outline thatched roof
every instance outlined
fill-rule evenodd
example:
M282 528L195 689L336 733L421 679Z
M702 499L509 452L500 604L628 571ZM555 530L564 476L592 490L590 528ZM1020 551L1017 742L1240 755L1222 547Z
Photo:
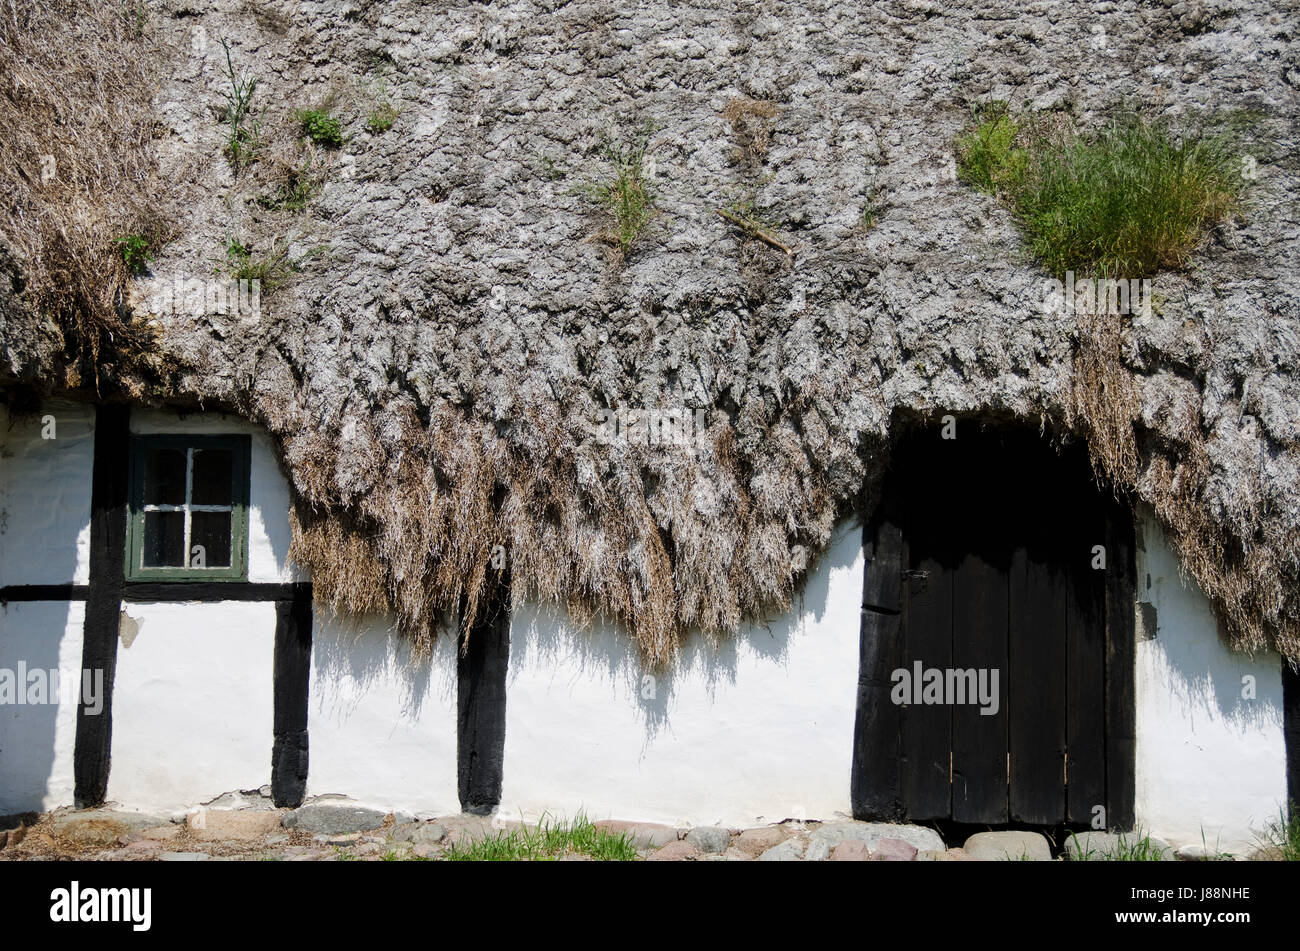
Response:
M556 600L625 620L650 661L666 660L684 629L722 634L789 599L800 578L798 545L815 557L837 518L858 509L884 469L899 421L943 414L1012 418L1088 443L1099 472L1124 497L1151 505L1240 648L1275 647L1300 660L1300 281L1296 2L1084 5L997 3L667 3L327 3L166 6L120 42L157 47L154 155L174 236L151 265L158 279L212 275L233 237L259 255L284 247L301 268L264 300L258 323L214 316L163 319L157 353L180 374L152 395L238 409L276 435L298 500L294 556L311 566L318 596L348 610L394 609L408 633L427 637L432 616L483 593L494 545L507 549L513 596ZM1265 138L1244 217L1215 230L1187 273L1158 275L1159 317L1143 326L1045 312L1039 271L1006 210L953 176L953 140L977 104L997 98L1023 108L1066 108L1085 126L1124 104L1193 124L1207 109L1253 109ZM632 144L649 123L657 217L624 261L599 234L608 226L587 193L613 173L606 143ZM597 423L606 408L705 408L707 430L696 451L600 441ZM224 151L225 38L237 72L258 76L253 109L264 107L262 158L235 175ZM19 296L0 299L4 373L62 385L53 349ZM302 146L292 109L322 106L344 120L342 148ZM263 206L307 161L321 185L301 212ZM792 257L725 221L716 211L753 205ZM371 132L365 120L387 100L398 113L391 130Z

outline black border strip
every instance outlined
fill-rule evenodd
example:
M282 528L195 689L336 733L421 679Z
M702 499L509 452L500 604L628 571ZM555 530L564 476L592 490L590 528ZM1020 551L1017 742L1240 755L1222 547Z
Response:
M469 814L488 815L500 802L502 793L506 711L506 679L509 655L510 613L508 580L488 579L490 592L484 599L473 627L467 632L462 627L458 639L458 740L457 744L458 792L463 810ZM462 603L461 618L466 613Z
M83 696L79 706L74 749L74 800L79 809L103 803L109 777L112 725L112 702L124 576L130 407L97 405L93 443L89 579L83 634L82 670L103 671L102 708L94 714Z
M123 596L125 601L137 603L153 602L291 601L298 597L301 590L306 589L310 598L310 582L287 583L283 584L220 581L174 582L141 581L125 583Z
M90 585L65 583L63 584L38 584L6 586L0 589L0 604L11 602L29 602L52 601L58 602L87 601L89 597Z
M1300 674L1294 669L1286 658L1282 658L1283 716L1283 728L1285 744L1288 805L1288 815L1294 820L1300 808Z
M889 700L892 671L901 664L904 546L897 500L891 481L886 484L876 510L864 520L862 536L864 559L858 681L850 783L851 812L855 819L900 819L903 815L900 764L901 721L899 707Z
M300 589L305 588L310 592L310 582L285 583L213 582L152 582L125 582L122 588L122 600L135 603L156 602L209 602L232 601L255 602L293 600ZM91 585L65 584L38 584L6 586L0 589L0 604L10 602L66 601L86 601L90 599Z
M1130 506L1108 499L1106 521L1108 569L1106 573L1105 609L1106 799L1106 823L1108 831L1132 831L1135 825L1136 747L1136 611L1135 520Z
M312 641L312 597L310 584L296 585L292 599L276 601L276 621L274 645L273 683L274 711L271 786L275 806L295 808L301 804L305 795L308 772L308 702Z

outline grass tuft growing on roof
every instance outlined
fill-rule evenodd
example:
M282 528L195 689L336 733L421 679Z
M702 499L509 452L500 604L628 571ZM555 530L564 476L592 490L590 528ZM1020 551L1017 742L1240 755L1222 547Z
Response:
M626 259L651 222L656 212L654 196L648 180L646 163L651 130L648 126L631 145L612 143L607 147L607 156L614 168L613 176L608 180L589 186L586 191L588 199L612 219L611 227L600 236L617 248L621 257Z
M1165 123L1130 114L1112 120L1096 131L1080 132L1059 116L1014 116L1002 105L987 106L956 142L960 175L974 186L1005 199L1020 222L1033 252L1047 270L1061 278L1066 271L1133 278L1151 276L1161 270L1181 268L1211 228L1238 212L1245 180L1237 136L1230 130L1208 127L1179 136Z

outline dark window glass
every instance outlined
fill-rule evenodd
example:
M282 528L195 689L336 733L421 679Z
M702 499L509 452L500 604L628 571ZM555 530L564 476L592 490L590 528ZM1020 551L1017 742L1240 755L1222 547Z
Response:
M191 503L198 505L231 505L231 497L233 454L230 449L206 449L195 452L193 458L192 489Z
M145 512L145 536L143 550L143 567L183 567L185 563L184 558L184 512Z
M196 546L203 546L204 568L229 567L231 563L231 514L227 512L193 512L192 516L191 531L191 566L198 568L197 557L194 551Z
M185 500L186 472L186 452L181 449L150 449L146 454L143 493L143 502L147 505L183 505Z

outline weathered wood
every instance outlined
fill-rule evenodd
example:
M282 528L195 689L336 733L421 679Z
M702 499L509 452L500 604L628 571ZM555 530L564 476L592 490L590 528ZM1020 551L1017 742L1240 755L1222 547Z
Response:
M1015 550L1009 576L1009 669L1005 684L1009 718L1010 818L1014 821L1046 825L1061 822L1065 804L1067 589L1064 566L1050 565L1046 548L1036 545Z
M82 670L102 671L102 706L92 708L83 696L79 705L74 748L74 800L80 809L101 804L105 798L109 775L112 734L112 705L125 565L128 476L129 412L128 406L96 406L92 472L89 578L83 634Z
M863 538L865 560L860 635L860 657L850 794L852 814L859 819L898 819L903 815L899 783L899 709L890 700L891 675L901 661L900 616L902 586L903 538L893 510L886 504L864 523Z
M1107 549L1104 601L1105 623L1106 795L1108 828L1127 832L1133 829L1135 821L1136 725L1135 672L1135 577L1134 526L1127 508L1112 500L1106 507Z
M311 585L303 584L295 587L291 599L277 601L273 671L273 741L271 785L275 806L296 808L304 798L309 767L308 718L309 679L312 643Z
M89 585L68 584L39 584L6 586L0 589L0 604L12 602L68 601L86 601L89 596Z
M927 529L924 540L916 537L907 544L911 553L904 625L904 657L901 665L915 682L915 663L920 662L923 667L944 670L950 667L953 629L952 574L941 560L942 541ZM949 818L951 811L951 707L946 704L913 704L902 708L901 787L907 818L914 821ZM917 559L918 546L925 555Z
M1067 821L1092 825L1098 806L1106 807L1107 767L1106 759L1105 624L1104 599L1105 573L1091 567L1091 542L1100 543L1105 539L1104 526L1096 525L1091 539L1084 537L1077 542L1076 569L1071 576L1067 605L1066 708L1067 747Z
M1294 822L1296 809L1300 809L1300 674L1284 659L1282 663L1283 707L1283 726L1286 751L1286 770L1289 811Z
M985 715L980 705L970 700L952 705L953 782L952 817L957 822L999 824L1008 821L1008 719L1006 702L1000 702L996 714ZM967 554L960 562L953 581L953 635L952 668L959 671L998 672L1003 701L1007 662L1008 587L1006 571L983 554Z
M480 607L479 614L471 629L460 631L458 661L458 790L462 808L469 813L488 814L500 801L502 792L506 705L506 680L509 650L510 611L507 580L492 583L491 592Z
M126 582L123 591L123 601L143 603L247 601L282 601L295 599L299 588L309 583L263 583L232 581L145 581L141 582Z

